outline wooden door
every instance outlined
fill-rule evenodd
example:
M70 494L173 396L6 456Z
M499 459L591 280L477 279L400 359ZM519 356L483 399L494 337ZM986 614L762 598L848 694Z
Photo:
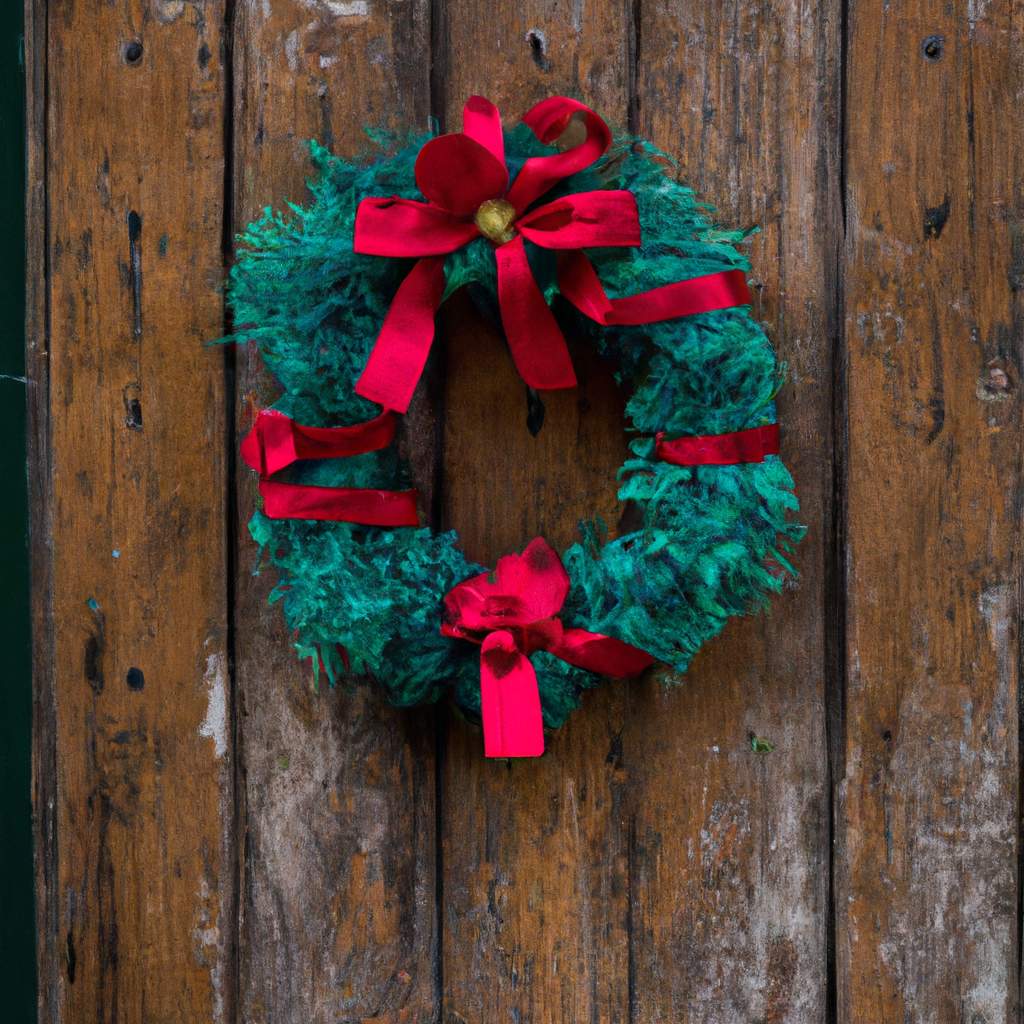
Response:
M30 440L34 575L36 864L41 1021L311 1024L553 1022L1009 1022L1019 1015L1019 689L1022 269L1022 6L1015 0L521 0L27 0ZM446 710L394 711L366 692L313 691L254 563L245 525L256 495L235 454L251 403L274 395L253 353L206 346L226 330L222 282L234 235L265 205L303 198L310 136L347 155L366 148L365 127L456 126L464 97L485 93L510 117L554 92L580 96L618 127L654 140L726 223L762 227L751 243L756 310L789 368L779 414L809 533L798 554L800 577L765 616L735 622L697 658L683 687L609 685L592 694L539 761L484 761L478 732ZM495 470L495 446L480 443L490 408L523 401L499 339L456 300L442 314L444 344L412 413L416 477L439 526L458 527L469 555L488 562L539 533L565 543L582 513L616 515L613 476L621 450L621 400L606 368L578 352L579 392L552 397L541 438L511 429L496 452L510 498L499 510L485 502L477 481ZM587 458L570 466L558 440L571 433Z

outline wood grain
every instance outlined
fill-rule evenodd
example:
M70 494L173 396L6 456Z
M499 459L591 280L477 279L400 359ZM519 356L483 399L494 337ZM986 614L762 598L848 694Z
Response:
M33 19L47 19L46 50L35 49L33 63L46 60L45 165L47 208L45 229L33 204L34 229L45 241L49 332L37 298L30 333L34 372L49 370L49 389L32 389L38 438L45 422L50 456L36 465L36 488L50 506L36 523L48 532L52 577L42 581L43 620L53 627L38 677L38 772L55 775L38 793L46 908L42 915L41 1009L47 1021L229 1021L235 1017L230 951L234 918L233 779L226 650L225 533L225 407L223 354L204 344L223 331L220 294L225 85L221 57L223 5L133 1L114 5L34 4ZM33 176L43 171L36 138Z
M1024 12L1018 0L690 0L530 0L517 4L432 0L124 0L103 4L26 0L28 111L28 371L34 658L34 778L40 1021L270 1024L788 1022L1005 1024L1020 1016L1019 660L1024 204L1021 161ZM463 99L476 91L496 100L509 122L550 93L575 94L679 158L679 173L732 225L762 225L750 246L757 307L790 373L779 403L784 447L811 532L797 554L801 577L763 618L731 623L673 690L654 681L593 692L539 761L486 762L479 730L449 712L395 712L366 690L313 692L277 611L265 605L273 574L251 577L254 480L228 476L253 406L276 396L254 353L205 348L223 329L223 243L265 205L303 199L309 136L350 155L365 148L364 125L459 127ZM546 424L536 439L526 429L526 397L500 335L461 297L442 313L442 343L401 438L435 524L457 527L469 556L488 563L541 533L563 548L588 513L617 522L614 474L624 454L621 397L593 352L571 341L580 388L545 396Z
M698 655L680 688L666 689L655 680L631 690L630 723L621 740L629 773L632 1019L645 1022L819 1021L826 1017L828 887L828 787L824 705L828 665L825 647L826 566L830 545L831 338L836 308L835 261L839 237L838 202L839 2L677 3L644 2L639 28L638 131L680 160L679 176L716 208L720 224L762 227L750 246L756 317L763 321L790 373L779 401L784 456L795 477L809 534L798 551L799 581L773 602L771 615L733 622ZM769 754L752 751L752 735L775 746Z
M238 587L235 614L240 705L238 726L246 824L241 907L240 1012L245 1024L336 1024L340 1021L424 1021L434 1019L436 956L433 720L430 713L409 714L385 707L375 694L344 690L313 692L309 666L298 663L279 610L265 604L274 575L250 576L256 553L244 528L253 508L256 485L247 473L239 481ZM234 205L238 227L266 206L302 200L309 169L306 142L314 136L348 156L367 149L366 126L426 127L429 108L427 5L421 0L339 4L245 0L237 9L235 28ZM239 432L249 428L252 400L267 404L277 395L253 351L238 351ZM417 458L429 473L430 451Z
M628 1020L626 828L621 809L625 774L615 752L615 733L624 716L623 687L608 687L593 696L565 728L548 738L548 752L540 762L485 762L480 730L452 717L442 774L445 1021L453 1022L521 1020L540 1022ZM457 527L468 554L487 563L541 534L562 549L572 541L578 521L597 511L616 524L615 473L625 454L621 401L609 371L585 345L571 347L581 387L574 391L545 393L546 418L538 438L526 428L526 394L499 336L461 304L445 319L448 353L445 377L443 506L446 525ZM627 120L631 36L626 4L535 2L513 5L470 2L446 6L441 31L445 112L449 129L459 128L463 99L480 92L498 104L509 125L535 102L556 92L578 95L620 126Z
M847 690L843 769L837 794L837 957L840 1021L1014 1021L1018 1019L1019 879L1019 665L1021 476L1020 343L1022 330L1021 51L1024 13L1018 3L889 4L857 1L851 8L847 77L849 104L845 335L849 358Z

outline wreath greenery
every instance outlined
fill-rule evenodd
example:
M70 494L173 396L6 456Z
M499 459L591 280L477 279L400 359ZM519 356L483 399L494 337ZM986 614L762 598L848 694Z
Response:
M792 571L787 555L804 530L789 519L798 506L790 475L779 457L728 465L676 466L657 457L655 436L719 435L774 423L781 374L768 338L745 306L637 326L598 326L560 298L553 254L526 243L530 267L564 331L588 338L613 364L626 393L631 455L619 471L619 498L639 509L637 530L610 540L604 525L581 514L580 537L562 556L571 584L561 615L564 622L625 641L682 673L702 644L720 632L729 618L759 608ZM413 165L428 136L401 139L374 133L374 151L363 160L345 161L312 142L311 200L282 214L269 209L241 235L228 289L238 342L254 342L283 390L274 408L306 425L335 426L365 422L381 410L353 390L409 262L357 254L352 244L357 205L366 196L387 195L417 199ZM346 673L370 678L399 707L435 701L447 693L473 719L481 714L479 648L439 630L445 595L461 582L486 570L464 558L455 533L273 517L257 510L249 530L279 578L270 600L280 603L300 653L333 682ZM690 189L676 180L672 162L646 142L630 139L614 144L602 161L565 179L543 198L604 189L628 189L638 202L642 245L587 251L609 294L626 295L690 278L749 266L737 246L749 232L717 229ZM344 459L297 462L286 477L299 484L395 489L409 485L407 469L392 447ZM600 678L539 649L533 655L545 725L557 728ZM494 245L479 236L445 260L445 298L463 287L489 316L498 309ZM526 159L552 152L522 124L504 133L506 160L513 178Z

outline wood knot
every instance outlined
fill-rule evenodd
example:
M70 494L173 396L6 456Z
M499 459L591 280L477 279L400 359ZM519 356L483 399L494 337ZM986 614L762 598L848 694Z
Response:
M512 225L516 217L516 211L512 204L503 199L490 199L482 203L476 212L474 221L481 234L498 246L514 240L516 233Z
M989 362L977 382L976 393L977 397L983 401L994 402L1004 401L1011 398L1014 386L1005 364L1002 360L997 359Z

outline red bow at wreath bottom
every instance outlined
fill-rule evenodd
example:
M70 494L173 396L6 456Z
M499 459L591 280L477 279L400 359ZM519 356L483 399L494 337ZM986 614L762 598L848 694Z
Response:
M536 538L520 554L500 558L494 574L485 573L456 585L444 598L445 618L441 633L481 644L480 672L481 712L487 758L534 757L544 753L543 723L537 677L529 656L540 649L573 665L606 676L621 678L637 675L650 666L654 659L647 653L612 637L564 626L558 615L569 591L569 577L559 557L543 538Z

